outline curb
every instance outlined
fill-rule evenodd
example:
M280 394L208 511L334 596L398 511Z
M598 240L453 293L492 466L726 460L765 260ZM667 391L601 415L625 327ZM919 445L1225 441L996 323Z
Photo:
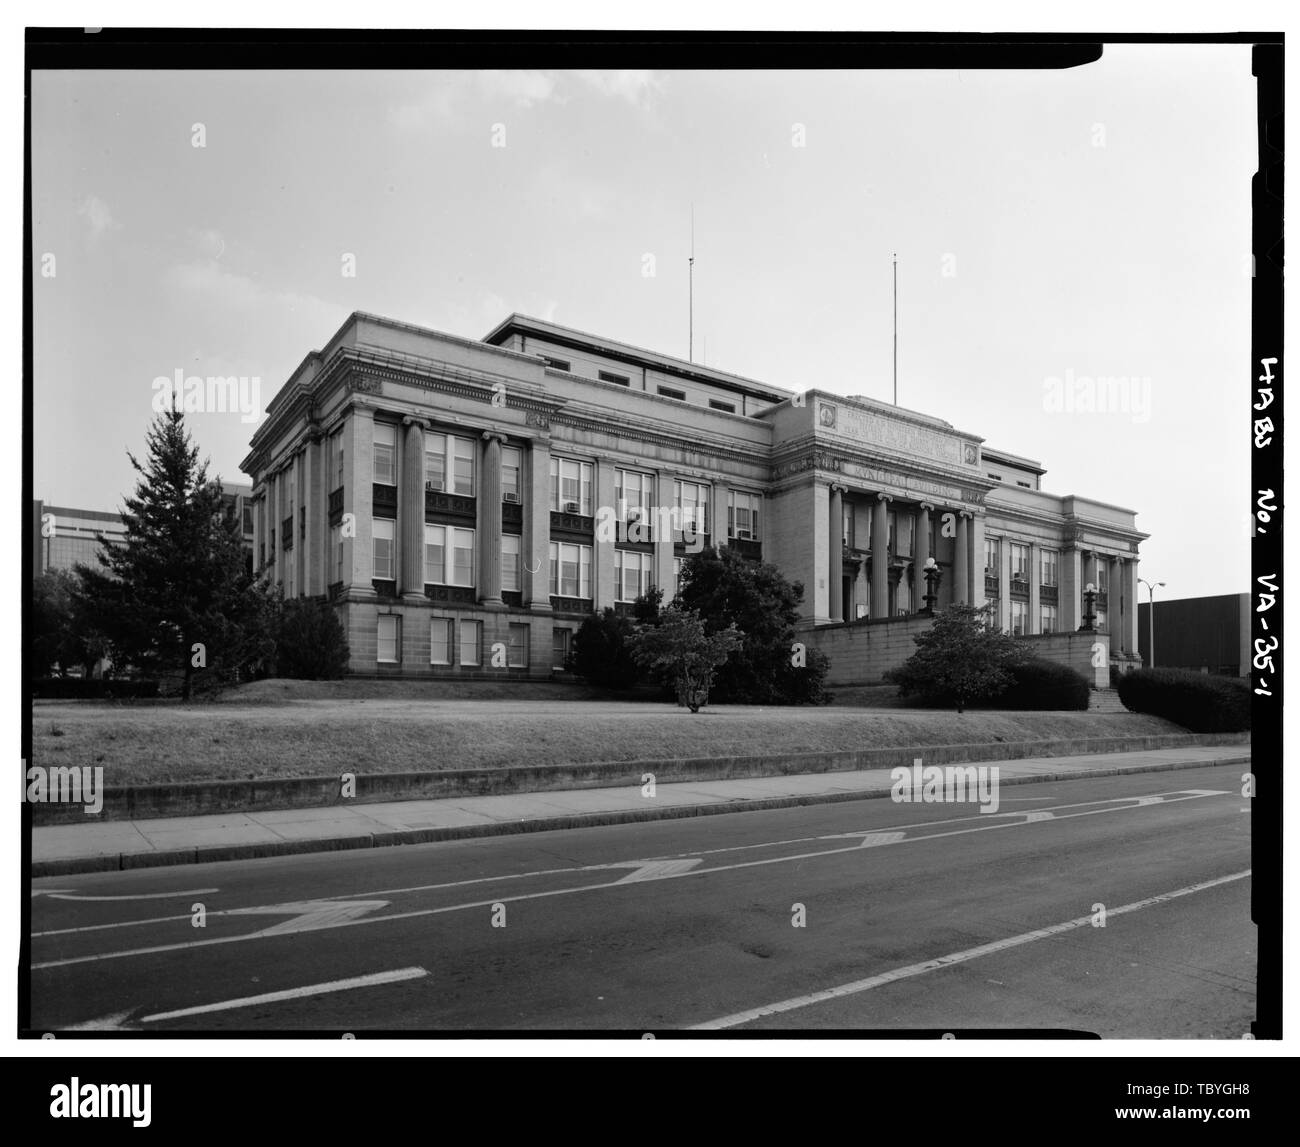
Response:
M264 858L311 853L376 848L467 839L750 812L889 797L889 787L872 791L816 794L731 801L708 805L685 805L639 810L615 810L604 813L576 814L485 824L402 830L342 837L227 845L32 861L31 878ZM999 780L1000 786L1052 782L1252 763L1251 754L1236 754L1210 760L1090 769L1063 774L1043 774Z

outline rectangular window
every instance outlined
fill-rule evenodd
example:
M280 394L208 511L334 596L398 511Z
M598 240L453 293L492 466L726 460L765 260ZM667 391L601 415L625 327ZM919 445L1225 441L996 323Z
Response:
M424 579L428 584L467 586L474 586L474 530L440 525L425 524L425 562Z
M474 477L477 446L473 439L440 433L425 434L425 489L474 497L475 489Z
M503 535L501 540L502 544L502 574L501 583L503 591L522 591L521 566L521 538L517 535Z
M373 550L373 577L377 579L390 580L394 579L394 521L387 519L375 519L372 524Z
M452 618L431 618L430 643L431 647L430 658L430 663L437 665L450 665L452 660L453 624Z
M1010 632L1015 636L1024 636L1026 632L1028 609L1026 602L1013 599L1010 603Z
M851 505L842 505L841 528L841 540L842 546L852 548L853 544L853 514Z
M583 598L591 598L591 572L592 550L590 546L552 542L549 544L550 560L550 594L559 596Z
M550 510L574 513L590 516L592 512L592 464L553 456L550 460Z
M508 628L507 637L507 666L513 668L528 668L529 625L525 624L511 623Z
M630 378L626 376L602 370L598 372L598 378L603 381L627 387L630 386Z
M653 575L653 555L619 550L615 550L616 600L624 602L632 602L651 588Z
M1045 634L1056 632L1058 623L1058 606L1043 603L1040 608L1040 632Z
M552 369L560 371L569 372L571 365L569 361L559 359L547 356L541 356L546 365Z
M552 668L558 670L567 670L570 651L571 630L557 627L552 630Z
M728 492L728 537L751 541L760 541L759 528L759 511L761 504L761 496L733 491Z
M253 515L251 507L244 505L242 513L242 532L250 535L253 531Z
M477 666L481 664L480 643L481 623L476 621L461 621L459 627L460 651L459 662L461 666Z
M710 489L709 485L686 481L674 481L674 507L676 511L674 525L683 530L693 529L696 535L709 534L708 508Z
M896 511L891 511L892 527L895 539L894 544L896 554L910 557L914 554L913 543L913 532L914 522L910 513L905 513L900 517Z
M1040 586L1058 586L1058 552L1053 550L1043 550L1041 554L1040 567Z
M1108 592L1109 584L1109 562L1104 559L1099 559L1096 564L1097 588L1099 592Z
M673 558L673 574L674 578L673 591L674 597L679 597L681 590L681 580L685 562L685 558Z
M501 449L502 481L502 497L505 502L520 502L522 495L521 476L522 454L518 448L506 446Z
M684 391L678 389L660 385L657 389L658 395L682 401L684 401L686 396Z
M989 576L1000 576L1000 540L996 538L985 538L985 573Z
M400 637L400 617L396 615L379 615L378 620L378 653L377 660L382 663L397 663L399 659Z
M373 461L373 482L377 484L395 485L396 439L396 426L392 424L376 422L374 426Z
M330 440L333 462L332 472L335 478L334 488L341 487L344 483L344 437L341 431L331 436Z
M338 583L343 582L343 543L341 526L331 527L330 553L332 558L331 567L334 575L332 581Z
M726 402L714 399L709 399L709 405L711 409L732 413L735 413L736 408L734 403Z
M619 523L618 540L628 540L627 527L640 520L642 527L633 541L654 541L653 526L654 488L655 480L653 475L621 469L615 469L615 496L616 518Z
M1010 556L1011 576L1013 581L1028 582L1029 572L1029 548L1026 544L1010 543Z

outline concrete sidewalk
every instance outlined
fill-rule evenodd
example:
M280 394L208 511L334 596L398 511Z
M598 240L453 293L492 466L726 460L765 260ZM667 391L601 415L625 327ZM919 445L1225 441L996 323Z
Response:
M640 787L599 788L506 795L343 805L333 807L121 821L35 827L32 846L34 877L406 844L745 811L888 796L892 785L890 769L856 772L829 772L762 778L658 784L653 797L643 796ZM1250 745L1220 745L1115 753L984 762L997 770L1002 785L1234 764L1250 765Z

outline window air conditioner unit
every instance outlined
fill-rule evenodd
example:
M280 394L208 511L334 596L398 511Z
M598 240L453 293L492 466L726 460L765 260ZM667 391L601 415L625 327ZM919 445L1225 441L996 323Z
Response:
M564 512L576 514L580 512L580 505L576 502L566 502L564 505Z
M432 491L441 492L441 486L433 481L426 480L425 485L425 489L428 491Z
M517 493L513 492L506 492L504 495L504 501L508 503L519 503L519 497Z
M750 541L754 540L752 532L747 530L737 530L735 535L738 540L745 540Z

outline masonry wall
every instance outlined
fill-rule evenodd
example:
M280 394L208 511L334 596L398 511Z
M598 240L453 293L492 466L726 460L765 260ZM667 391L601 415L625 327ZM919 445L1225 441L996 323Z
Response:
M886 671L904 663L915 651L914 638L928 629L932 623L931 618L900 618L872 621L859 621L800 629L797 639L826 654L831 661L826 684L834 686L881 684Z
M1020 639L1028 644L1034 656L1072 668L1085 677L1095 689L1109 688L1109 635L1099 632L1085 633L1065 632L1027 636Z

